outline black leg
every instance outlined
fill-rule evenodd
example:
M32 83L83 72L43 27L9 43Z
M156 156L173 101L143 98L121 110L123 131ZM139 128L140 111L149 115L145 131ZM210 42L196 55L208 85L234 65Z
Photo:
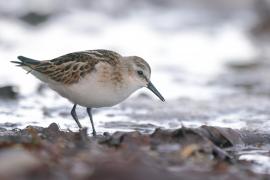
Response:
M87 112L89 116L91 123L93 132L93 136L96 136L96 133L93 120L92 115L91 109L92 110L91 108L87 108Z
M71 114L73 118L76 122L79 128L81 129L82 127L78 119L76 112L76 108L77 104L74 104L74 105L71 111Z

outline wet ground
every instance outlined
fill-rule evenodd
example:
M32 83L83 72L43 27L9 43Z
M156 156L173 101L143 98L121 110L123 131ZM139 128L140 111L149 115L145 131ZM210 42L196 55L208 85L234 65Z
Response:
M269 82L270 68L267 38L269 30L267 1L260 1L255 7L253 1L239 1L235 4L225 1L221 4L206 0L202 4L191 0L179 9L170 7L180 5L178 1L171 0L164 4L156 4L151 1L145 4L139 1L133 4L132 8L121 11L103 2L99 8L88 3L70 8L70 2L58 9L43 5L44 12L32 11L42 5L36 4L31 8L20 11L24 5L15 6L8 4L6 10L0 5L0 71L0 162L7 162L0 165L0 178L49 179L105 179L109 177L117 179L172 179L242 179L270 179L270 150L270 87ZM71 51L102 48L115 50L125 55L136 54L146 58L153 68L152 80L167 100L164 104L146 90L141 90L124 102L112 108L94 109L94 117L98 138L91 137L91 129L79 131L69 112L72 106L68 101L60 97L29 75L10 64L8 60L14 60L18 54L41 59L51 58ZM90 123L84 108L78 107L78 115L83 126L90 127ZM128 1L123 1L121 7L125 7ZM138 12L135 7L141 7ZM205 6L208 2L212 6Z
M269 144L270 138L268 134L255 133L248 131L239 131L227 128L204 126L193 129L184 127L173 130L168 130L156 129L153 133L147 134L143 134L137 131L131 132L116 132L112 134L105 133L96 137L89 137L85 128L79 132L63 131L59 130L58 125L54 123L46 128L30 126L24 129L7 130L3 128L0 131L0 144L1 150L0 159L2 163L0 167L0 179L115 179L122 180L127 179L141 180L139 179L167 179L171 180L182 179L227 179L269 179L270 177L267 171L257 168L258 173L254 171L257 162L251 162L252 152L258 153L258 151ZM262 154L269 155L269 152L260 150Z
M11 177L15 179L19 177L29 178L72 179L106 179L111 176L117 179L126 179L127 177L135 179L172 179L215 179L219 176L219 179L269 179L270 169L270 156L269 152L270 142L269 124L270 114L270 104L269 87L266 82L269 75L269 62L265 60L240 63L232 62L227 64L227 71L208 82L207 86L220 89L231 89L227 93L215 94L212 98L196 100L189 98L181 98L169 100L163 104L153 97L142 93L128 100L116 107L96 110L94 114L98 137L91 137L91 129L78 131L76 124L69 115L69 107L55 104L53 108L43 104L44 99L51 97L50 91L45 87L40 87L34 98L40 106L39 114L34 113L31 104L23 105L29 97L20 97L16 88L8 87L0 88L0 92L3 96L1 102L6 111L2 116L11 117L1 124L0 147L1 147L0 160L12 157L7 164L0 166L0 177ZM81 123L86 127L90 127L90 123L84 112L80 112ZM27 116L23 113L33 113L31 120L23 122ZM6 173L9 167L13 167L11 172ZM33 126L38 124L43 124L43 127ZM49 124L54 121L58 124ZM21 169L21 163L25 168Z

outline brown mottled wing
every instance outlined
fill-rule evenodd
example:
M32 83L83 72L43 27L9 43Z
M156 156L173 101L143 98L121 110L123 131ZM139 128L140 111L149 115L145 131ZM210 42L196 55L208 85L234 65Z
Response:
M91 72L95 69L95 65L102 61L114 65L116 64L120 56L120 55L112 51L104 50L88 50L90 51L85 51L72 53L64 55L49 61L41 61L41 63L32 67L34 71L35 70L41 73L47 75L51 79L58 82L65 84L72 84L77 82L87 74Z

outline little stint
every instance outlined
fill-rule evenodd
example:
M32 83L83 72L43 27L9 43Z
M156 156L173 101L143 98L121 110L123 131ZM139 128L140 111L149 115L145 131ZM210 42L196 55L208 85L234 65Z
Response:
M77 104L86 108L88 114L90 118L94 137L96 133L92 116L91 108L109 107L117 104L121 102L137 90L143 87L147 87L149 89L163 101L166 101L163 97L150 81L151 69L148 63L143 59L137 56L123 56L113 51L98 49L100 50L90 50L71 53L49 60L39 61L22 56L18 56L19 61L11 61L24 69L48 85L52 89L75 104L70 112L79 127L82 128L76 113L76 108Z

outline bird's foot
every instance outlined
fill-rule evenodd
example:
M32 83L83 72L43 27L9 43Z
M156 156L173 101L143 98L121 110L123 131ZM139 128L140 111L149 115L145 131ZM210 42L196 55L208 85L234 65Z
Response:
M92 134L95 138L97 136L96 132L97 131L93 130Z

